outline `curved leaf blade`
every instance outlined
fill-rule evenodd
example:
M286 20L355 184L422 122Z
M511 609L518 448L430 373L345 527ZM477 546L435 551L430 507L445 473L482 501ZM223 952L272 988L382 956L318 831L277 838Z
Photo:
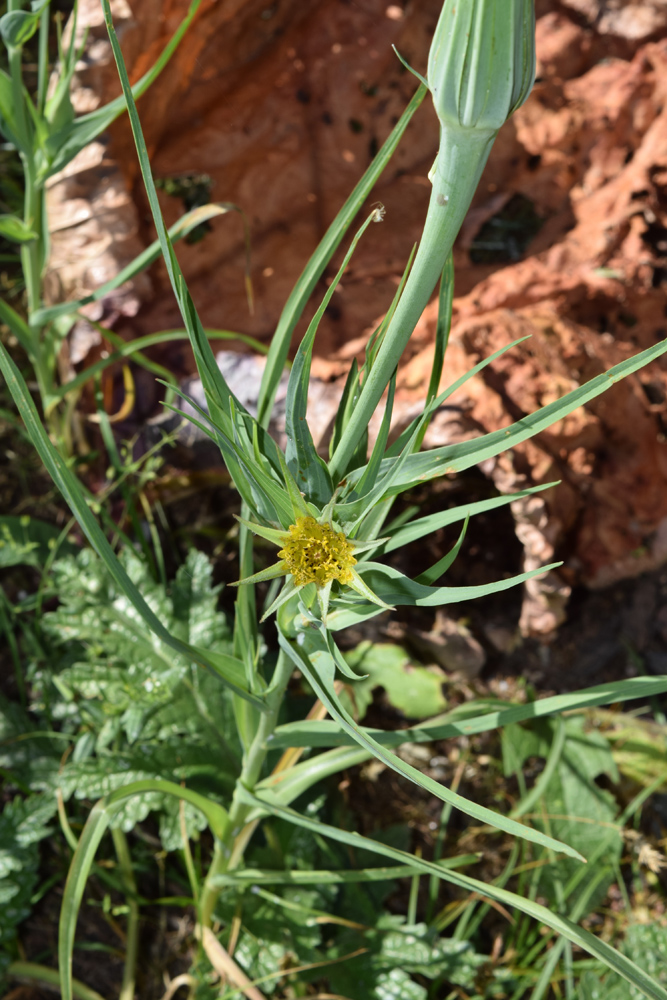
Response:
M292 644L279 633L279 643L295 665L299 668L329 713L356 742L392 770L406 777L438 798L484 824L582 861L586 861L575 849L532 828L469 800L429 777L388 751L365 730L358 726L340 703L334 688L335 662L331 654L319 637L309 636L309 643L315 647L307 656L304 650Z
M505 579L482 585L463 587L431 587L412 580L392 567L368 561L359 563L357 568L375 594L389 606L399 606L438 607L478 598L508 589L558 567L561 563L554 563ZM332 631L337 631L366 620L380 613L383 609L368 602L354 602L348 597L338 598L334 609L327 618L327 627Z
M581 406L589 402L604 392L617 382L649 364L667 351L667 339L624 361L553 402L507 427L468 441L412 455L404 466L400 479L401 490L439 476L461 471L499 454L536 435ZM349 478L353 481L354 473Z
M364 730L385 747L398 747L405 743L421 743L479 734L511 724L542 718L566 711L574 711L632 700L646 700L667 692L667 678L639 677L599 685L573 693L556 695L521 705L510 705L495 701L488 704L489 712L456 719L463 713L459 710L431 720L416 727L390 732L374 729ZM355 742L335 720L304 721L287 723L277 727L272 737L271 746L277 748L350 746Z
M64 891L59 924L58 956L63 1000L73 1000L72 959L77 920L85 887L99 845L112 820L117 807L126 798L147 792L161 792L189 802L203 812L215 837L222 837L228 818L228 813L223 807L186 788L171 782L157 779L134 782L112 793L95 804L88 817L71 862Z
M267 426L281 374L285 365L293 331L316 284L350 224L393 154L411 119L428 92L426 86L421 84L389 136L333 221L296 283L283 310L272 341L260 389L258 408L258 419L263 426Z
M473 892L525 913L540 923L549 927L589 953L634 985L650 1000L667 1000L667 991L630 960L613 948L567 918L528 898L422 859L356 833L340 829L305 816L291 809L274 804L267 795L256 796L243 787L239 793L240 799L248 804L263 807L266 811L314 833L358 849L368 850L404 865L416 868L425 874L433 875L469 892Z

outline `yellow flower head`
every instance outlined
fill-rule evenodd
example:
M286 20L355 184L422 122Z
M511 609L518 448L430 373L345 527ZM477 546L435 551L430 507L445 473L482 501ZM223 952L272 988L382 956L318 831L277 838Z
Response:
M284 560L287 570L293 577L296 586L304 586L310 583L315 583L319 589L334 579L343 584L350 584L354 578L352 568L357 562L353 555L353 545L342 532L337 531L327 523L319 524L313 516L297 517L295 524L289 526L289 534L286 538L283 549L277 554Z
M280 547L279 561L252 575L239 580L238 584L255 584L284 576L288 579L271 606L264 614L262 621L276 611L294 595L311 584L316 584L313 594L307 598L310 607L316 595L323 622L326 620L333 581L352 588L361 597L383 608L391 608L369 588L356 568L357 560L354 554L376 548L388 539L375 539L364 541L350 539L322 515L322 522L306 512L300 514L295 510L295 522L286 529L266 526L239 518L240 523L253 532Z

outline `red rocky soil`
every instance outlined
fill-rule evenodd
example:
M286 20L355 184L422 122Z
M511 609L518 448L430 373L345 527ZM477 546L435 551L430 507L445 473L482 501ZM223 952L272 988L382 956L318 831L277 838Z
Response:
M501 132L455 249L457 295L446 372L448 382L507 342L529 333L531 338L466 385L431 433L431 444L504 426L667 335L667 8L666 0L537 0L538 77L531 97ZM139 105L156 178L166 178L192 171L211 176L213 200L235 202L250 219L255 312L249 316L243 281L243 230L237 214L216 221L201 243L179 245L178 255L205 325L248 333L268 342L292 283L417 86L392 53L393 43L409 63L422 72L441 0L216 0L204 0L198 16L168 69ZM656 567L667 559L667 359L615 386L613 390L483 470L503 490L560 478L561 486L513 511L529 567L550 560L555 550L566 562L559 576L536 587L522 614L523 631L545 634L558 622L569 584L603 585ZM429 194L427 175L437 148L437 121L427 98L372 196L386 206L385 222L369 230L321 326L313 374L326 381L338 379L386 309L422 223ZM118 122L109 140L86 151L50 189L53 224L52 297L82 295L110 276L154 237L127 124ZM128 338L182 325L162 267L96 306L92 313ZM186 11L186 0L117 0L114 13L133 80L147 70ZM79 19L91 28L77 104L87 110L119 92L97 0L82 0ZM405 415L423 398L431 359L435 311L429 306L415 333L399 381L399 407ZM183 212L180 201L161 193L162 208L170 224ZM184 374L193 365L181 348L162 359ZM80 330L71 346L73 362L83 363L89 344Z

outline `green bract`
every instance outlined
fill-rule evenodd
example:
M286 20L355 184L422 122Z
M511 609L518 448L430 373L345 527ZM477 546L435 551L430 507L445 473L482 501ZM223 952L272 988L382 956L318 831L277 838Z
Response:
M449 0L443 6L430 50L428 62L428 82L436 112L443 128L455 128L498 131L509 117L527 98L533 85L535 70L535 27L534 0Z

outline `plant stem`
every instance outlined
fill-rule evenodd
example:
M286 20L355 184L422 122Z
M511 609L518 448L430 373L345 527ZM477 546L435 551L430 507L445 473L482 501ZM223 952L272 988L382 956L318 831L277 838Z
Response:
M418 321L444 268L448 256L470 204L496 135L496 131L448 128L441 129L440 149L431 176L433 187L422 237L406 286L385 335L375 361L365 381L352 419L346 428L329 464L334 484L344 476L349 462L383 394Z
M128 908L126 949L122 983L118 1000L133 1000L135 992L135 983L138 949L139 905L137 899L137 889L132 864L131 856L125 835L119 827L111 830L114 846L118 860L121 879L126 896Z
M285 690L293 669L291 662L281 649L271 683L266 693L267 711L261 714L255 736L245 755L241 772L236 785L253 790L260 777L268 751L267 741L276 727ZM212 878L228 870L235 839L241 830L251 807L241 803L235 793L231 804L227 826L223 837L216 841L212 862L202 891L200 903L200 922L203 927L210 927L215 905L221 888L210 883ZM237 851L234 856L234 865L240 862L242 853Z
M23 980L30 980L42 984L48 989L55 989L59 991L60 981L58 970L35 963L23 961L13 961L7 969L7 976ZM100 994L86 986L77 979L72 979L72 994L75 1000L105 1000Z
M41 306L41 281L44 247L44 232L43 191L37 182L33 146L33 129L30 116L27 112L27 102L31 100L24 91L22 69L22 47L7 46L8 59L12 88L12 100L16 131L16 140L24 174L24 223L38 235L35 239L20 245L21 264L25 282L29 314ZM42 400L46 399L52 386L52 378L45 365L38 334L33 331L31 339L31 355ZM21 0L8 0L8 12L22 10Z
M38 264L42 239L40 230L36 228L41 221L39 209L40 199L36 184L35 168L32 148L32 137L29 118L26 112L26 103L29 99L24 91L22 72L22 48L8 45L8 58L12 87L13 107L20 155L24 173L24 222L30 229L34 229L39 234L37 239L21 244L21 259L26 285L29 311L38 308L40 301L40 270ZM14 0L9 0L8 11L19 10L21 6Z
M38 74L37 97L37 109L39 114L43 115L45 107L49 78L49 48L50 6L48 3L41 12L38 41Z

